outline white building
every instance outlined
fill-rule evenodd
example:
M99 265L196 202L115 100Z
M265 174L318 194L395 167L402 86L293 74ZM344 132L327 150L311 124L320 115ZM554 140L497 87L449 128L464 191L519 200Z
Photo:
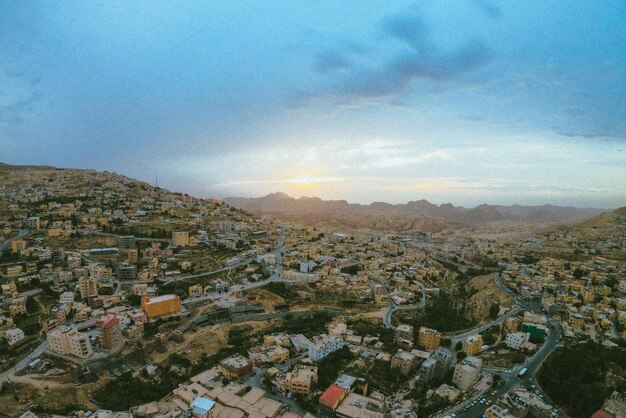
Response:
M456 365L452 381L460 390L464 392L468 390L479 380L482 363L481 359L476 357L468 356Z
M61 294L59 299L59 303L62 304L71 304L74 302L75 298L75 293L73 292L68 291Z
M21 329L17 328L13 328L8 330L5 332L5 337L9 345L13 345L24 338L25 338L25 334L24 333Z
M515 333L511 333L507 334L505 340L505 344L510 348L514 349L519 350L523 344L528 342L530 337L530 333L524 332L517 332Z
M47 338L51 350L57 353L67 355L73 355L82 358L88 358L94 353L88 335L80 333L74 328L62 325L54 329L48 333Z
M308 348L308 355L310 359L316 362L321 360L331 353L340 349L344 347L344 340L340 337L330 337L326 334L322 334L313 338L313 346Z

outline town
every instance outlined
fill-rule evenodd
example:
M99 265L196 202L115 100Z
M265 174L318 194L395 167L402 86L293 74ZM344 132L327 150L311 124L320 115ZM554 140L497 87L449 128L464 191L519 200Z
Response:
M550 358L568 350L591 350L591 355L623 358L626 335L626 212L607 212L580 225L555 228L544 233L485 238L438 234L403 235L323 231L268 217L259 217L214 200L194 199L108 172L1 166L0 205L2 292L1 411L25 417L56 415L105 418L140 417L420 417L424 416L549 417L576 416L581 407L618 417L624 412L624 362L609 362L613 387L598 375L596 384L607 385L598 406L560 393L557 366Z

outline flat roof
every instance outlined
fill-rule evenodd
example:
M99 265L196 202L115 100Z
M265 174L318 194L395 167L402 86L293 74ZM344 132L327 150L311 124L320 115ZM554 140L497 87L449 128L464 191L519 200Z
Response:
M163 295L159 296L151 297L149 299L146 303L150 304L151 303L155 303L178 298L178 296L173 294L169 294L167 295Z

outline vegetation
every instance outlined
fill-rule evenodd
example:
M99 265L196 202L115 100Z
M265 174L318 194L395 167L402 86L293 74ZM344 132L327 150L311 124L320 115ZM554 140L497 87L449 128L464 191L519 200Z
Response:
M344 346L343 348L332 353L327 356L318 363L318 384L320 388L324 389L334 383L340 373L350 361L354 359L354 355L350 351L348 347Z
M297 291L293 290L293 287L288 286L284 283L278 282L273 282L268 284L265 288L269 291L281 297L287 301L290 300L294 300L298 299L299 295Z
M548 395L570 415L575 418L582 417L588 417L601 407L605 399L615 390L623 392L626 388L626 350L619 348L607 348L600 344L590 342L558 349L550 355L538 373L538 382Z

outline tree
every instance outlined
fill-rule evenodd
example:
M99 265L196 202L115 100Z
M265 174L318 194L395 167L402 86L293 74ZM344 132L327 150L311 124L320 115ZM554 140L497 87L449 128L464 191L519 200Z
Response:
M489 317L492 319L496 319L498 315L500 308L500 307L499 303L495 302L491 305L491 306L489 310Z

